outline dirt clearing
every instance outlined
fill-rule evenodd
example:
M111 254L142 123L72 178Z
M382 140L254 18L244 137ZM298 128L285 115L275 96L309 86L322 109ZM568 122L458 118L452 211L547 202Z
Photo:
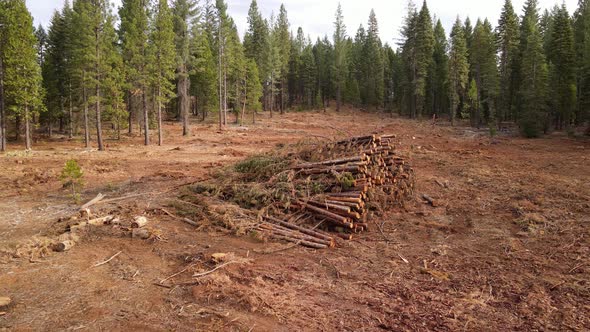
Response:
M0 297L11 297L12 303L0 309L0 327L8 330L275 331L347 331L568 330L581 331L590 329L590 141L559 136L530 140L503 136L492 139L471 129L355 112L295 113L262 119L258 125L217 133L214 125L196 124L190 137L182 138L178 124L166 124L166 146L142 147L140 137L108 142L108 152L82 150L80 142L56 141L38 143L32 153L12 151L0 158ZM384 225L381 232L377 226L334 249L316 250L259 240L246 234L239 236L216 225L204 223L196 206L193 219L203 227L196 227L164 213L158 208L173 206L184 186L208 179L214 170L277 147L310 138L321 139L367 134L395 133L397 147L409 156L417 177L414 198L402 207L394 207L371 222ZM107 199L124 198L94 207L94 216L117 215L123 224L84 228L80 242L66 253L52 253L48 243L68 228L65 218L75 213L80 205L74 204L59 180L60 170L68 159L77 159L85 174L84 202L103 192ZM134 238L124 224L137 216L146 216L150 233L149 239ZM166 287L155 285L167 277ZM424 194L435 203L424 201Z

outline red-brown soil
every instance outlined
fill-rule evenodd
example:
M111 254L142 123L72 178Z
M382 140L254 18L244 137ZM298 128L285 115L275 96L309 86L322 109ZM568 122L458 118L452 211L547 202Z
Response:
M80 141L55 140L38 142L30 154L12 150L0 158L0 296L9 296L14 303L0 313L0 330L241 331L509 331L589 331L590 325L590 140L555 134L536 141L507 136L491 138L483 131L357 112L314 112L267 116L246 129L232 126L221 134L212 123L195 123L191 137L181 137L178 123L166 123L166 146L143 147L139 137L108 141L108 152L83 149ZM180 186L208 178L211 170L304 138L325 139L373 132L398 134L399 149L411 156L417 177L416 199L373 219L373 228L351 241L331 250L312 250L299 247L286 249L285 244L260 242L248 236L236 236L215 227L201 230L154 211L177 196ZM73 215L78 208L58 178L67 159L78 159L86 175L82 201L87 201L100 192L111 198L143 194L94 208L95 215L113 213L125 219L145 213L159 239L132 239L128 232L109 226L86 229L80 243L64 254L47 251L46 244L66 228L59 219ZM198 279L191 275L216 267L209 257L214 253L229 253L237 262ZM195 281L195 285L166 288L153 284L189 266L186 272L169 280L167 284ZM436 208L422 202L422 193L435 198ZM120 255L105 265L93 267L120 251Z

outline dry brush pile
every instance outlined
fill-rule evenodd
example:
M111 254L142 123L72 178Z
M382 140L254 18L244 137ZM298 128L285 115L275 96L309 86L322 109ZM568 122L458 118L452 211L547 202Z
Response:
M302 142L294 146L286 147L265 155L253 157L220 172L213 180L192 186L189 193L182 198L187 201L189 195L194 197L190 201L207 202L207 211L215 211L217 218L221 215L218 211L232 211L229 215L225 212L224 226L252 232L261 236L296 243L308 247L321 249L334 246L336 237L352 240L352 234L368 230L373 212L385 210L394 205L399 205L412 196L415 182L413 170L407 159L395 150L394 135L369 135L327 143ZM243 220L238 225L234 220ZM186 212L178 211L186 216Z

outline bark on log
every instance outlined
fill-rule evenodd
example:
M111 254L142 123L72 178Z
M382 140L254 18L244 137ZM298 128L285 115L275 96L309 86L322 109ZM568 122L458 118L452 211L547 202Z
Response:
M299 231L305 234L329 241L333 241L333 237L323 234L315 230L303 227L289 223L279 219L268 216L265 216L264 218L277 223L284 227Z
M143 227L148 224L148 220L146 217L142 216L138 216L134 218L134 220L131 225L132 228L139 228Z

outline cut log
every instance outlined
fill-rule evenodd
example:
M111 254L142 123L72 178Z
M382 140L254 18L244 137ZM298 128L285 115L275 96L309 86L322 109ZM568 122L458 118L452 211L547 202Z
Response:
M324 208L327 210L334 210L346 213L350 213L351 211L350 207L340 205L332 204L325 202L312 201L308 201L308 203L319 207Z
M7 307L11 304L12 301L10 297L0 297L0 309L3 309Z
M277 228L276 225L268 224L261 224L258 228L262 230L265 230L277 235L289 237L299 239L304 241L316 243L325 245L329 247L334 247L334 243L333 240L325 240L315 237L303 234L296 230L285 230Z
M99 202L104 199L105 196L101 193L100 192L97 196L85 204L80 208L81 212L83 210L85 210Z
M297 230L305 234L309 235L322 239L330 241L333 241L333 237L326 235L315 230L310 229L296 225L283 221L279 219L268 216L264 217L269 220L277 223L281 225L282 226L295 230Z
M71 240L67 240L58 243L54 245L53 250L57 252L64 252L70 250L75 244L75 242Z
M134 220L131 225L132 228L139 228L143 227L148 224L148 220L146 217L142 216L138 216L134 218Z
M315 249L326 249L329 247L326 245L314 242L310 242L303 240L286 236L279 235L270 233L269 236L279 240L283 240L288 242L295 243L299 244L299 245Z
M329 220L334 223L335 222L345 227L352 228L353 225L348 218L339 215L321 208L316 207L312 205L307 204L301 201L295 202L302 207L308 210L319 214L325 217Z
M95 226L101 226L109 224L111 221L115 219L115 217L110 215L99 218L93 219L88 221L87 224Z

